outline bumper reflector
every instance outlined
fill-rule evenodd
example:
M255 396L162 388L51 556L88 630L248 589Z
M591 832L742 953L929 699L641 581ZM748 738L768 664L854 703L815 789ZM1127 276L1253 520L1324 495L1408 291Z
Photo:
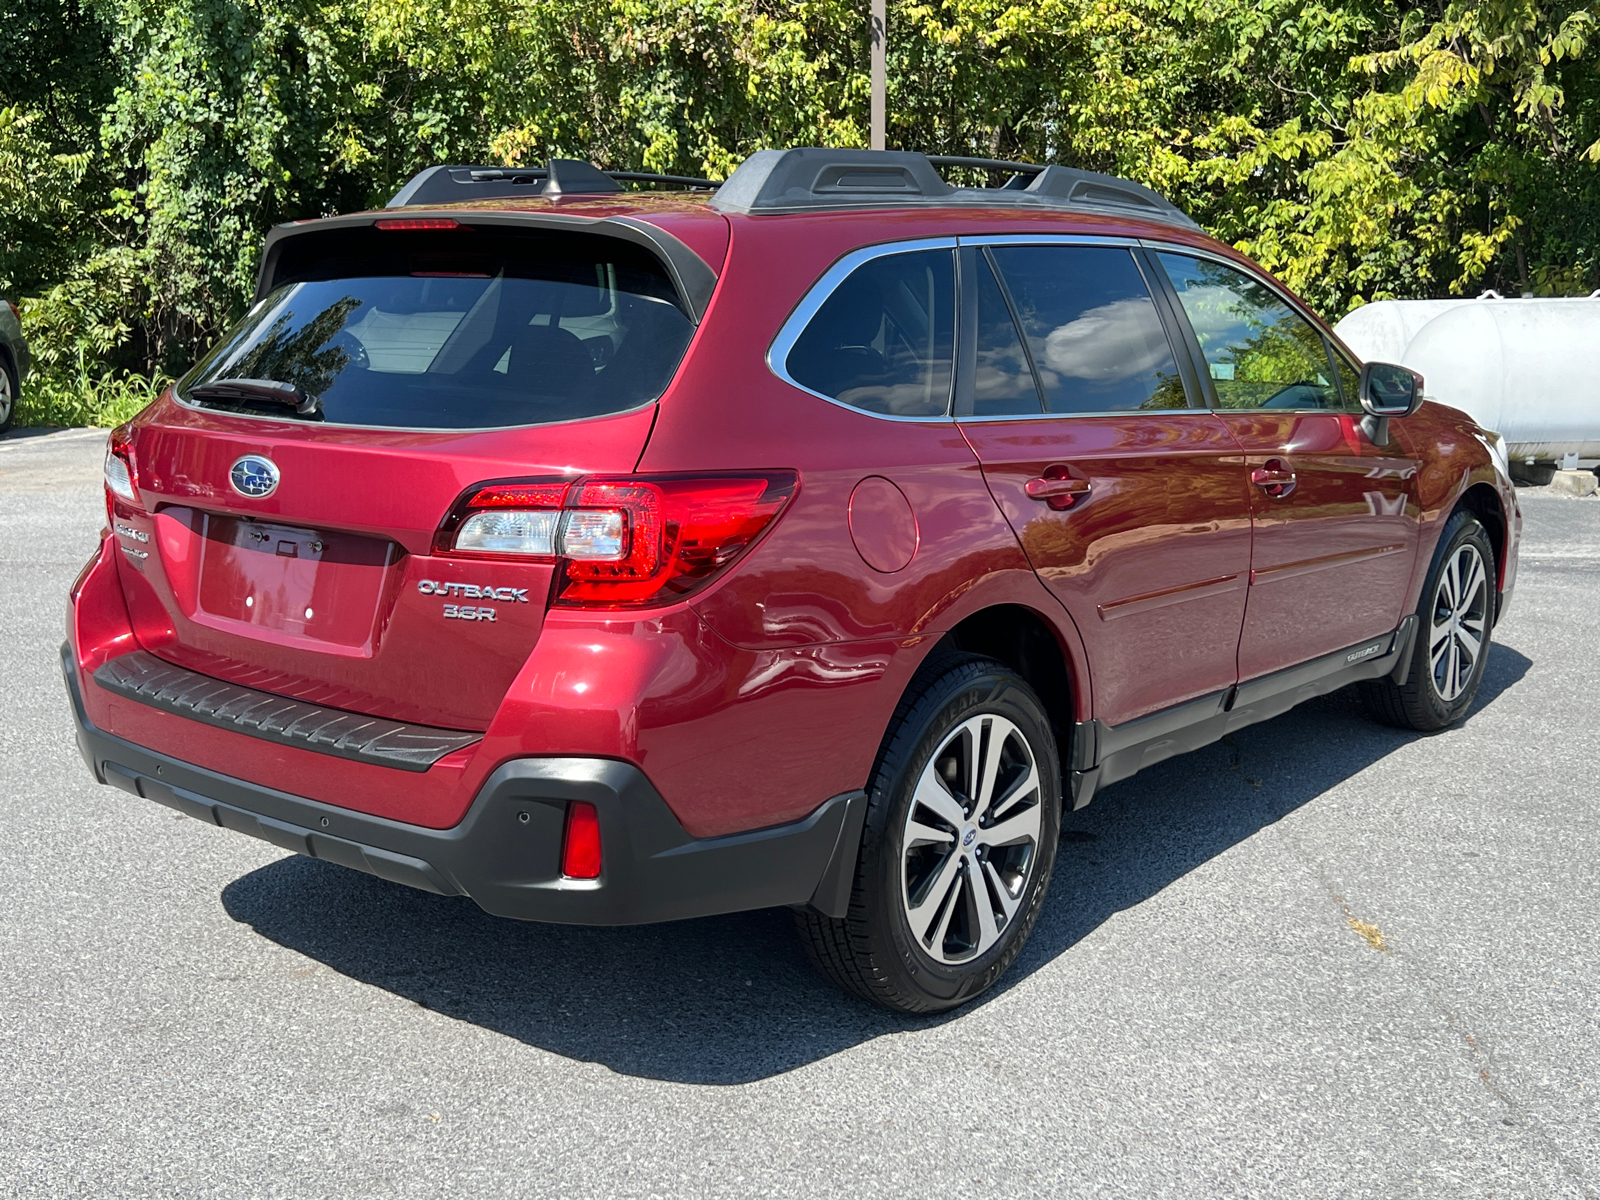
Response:
M569 807L562 854L562 873L569 878L594 879L600 876L602 857L598 811L592 803L574 800Z

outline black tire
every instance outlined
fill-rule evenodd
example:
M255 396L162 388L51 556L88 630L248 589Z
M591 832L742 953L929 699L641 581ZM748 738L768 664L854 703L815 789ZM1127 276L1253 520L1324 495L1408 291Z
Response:
M848 992L902 1013L934 1013L962 1005L992 986L1016 958L1036 921L1050 880L1058 837L1061 801L1060 766L1048 716L1035 693L1018 675L994 660L964 655L942 658L923 671L896 710L868 787L868 805L848 915L840 920L797 909L796 922L809 955L820 971ZM967 823L940 822L923 800L955 803ZM938 833L948 841L926 842L907 827L915 814L918 829ZM944 787L944 796L916 792L919 781ZM925 914L929 931L920 940L912 922ZM978 904L988 904L987 924ZM999 768L985 776L990 760Z
M15 370L6 354L0 353L0 393L0 435L5 434L12 426L20 398L20 385Z
M1423 587L1416 615L1418 626L1413 646L1409 672L1401 685L1386 679L1361 684L1362 694L1370 712L1379 720L1398 727L1424 732L1438 731L1460 720L1471 706L1482 679L1488 657L1495 614L1497 574L1495 552L1485 527L1469 512L1460 509L1447 520ZM1459 576L1462 562L1476 553L1484 577L1452 608L1446 570L1454 565ZM1466 662L1473 627L1481 627L1481 640L1467 670L1458 669ZM1464 635L1450 630L1450 613L1458 613ZM1456 655L1457 675L1451 676L1450 656ZM1444 659L1436 660L1433 650L1442 644Z

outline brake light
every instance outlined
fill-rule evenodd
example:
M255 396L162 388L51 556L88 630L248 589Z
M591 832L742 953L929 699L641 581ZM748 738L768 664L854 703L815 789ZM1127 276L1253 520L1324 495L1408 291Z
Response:
M569 806L562 853L562 874L570 878L593 879L600 877L602 863L602 851L597 808L592 803L573 800Z
M458 221L452 218L382 218L374 222L376 229L387 231L404 231L456 229L461 227Z
M112 431L108 443L104 466L105 485L110 496L132 504L141 504L136 486L137 480L131 452L131 443L126 426L119 426Z
M624 607L671 603L704 586L749 547L782 511L797 489L798 477L794 471L769 471L727 476L657 476L617 479L503 481L480 486L455 506L435 538L435 553L478 557L511 557L552 561L558 564L554 603L574 607Z

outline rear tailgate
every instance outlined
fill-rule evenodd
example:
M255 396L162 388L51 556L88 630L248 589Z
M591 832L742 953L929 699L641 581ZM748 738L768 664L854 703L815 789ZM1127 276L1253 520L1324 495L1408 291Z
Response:
M443 728L484 730L538 638L554 568L549 563L477 560L431 554L434 534L457 497L485 479L628 470L636 461L651 427L650 409L547 428L463 434L304 428L188 409L166 399L137 428L132 449L143 508L118 504L114 522L124 550L119 570L139 643L172 663L238 684L330 707ZM232 465L249 454L269 460L280 474L277 489L260 499L241 496L228 482Z
M465 492L484 481L624 473L633 470L648 438L658 398L669 384L695 330L715 274L681 242L640 222L540 218L445 216L339 218L273 235L257 306L175 389L113 439L133 476L132 495L111 500L120 576L138 642L167 662L240 685L331 708L445 729L484 731L539 636L555 570L552 561L439 553L434 542L441 523Z

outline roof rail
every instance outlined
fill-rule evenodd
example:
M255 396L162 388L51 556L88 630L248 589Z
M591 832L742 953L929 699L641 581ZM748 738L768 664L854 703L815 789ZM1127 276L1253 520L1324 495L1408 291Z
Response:
M1072 168L953 156L927 156L914 152L803 148L760 151L750 156L717 191L711 205L721 211L758 214L872 207L1003 207L1066 209L1115 213L1198 230L1198 225L1167 199L1143 185L1117 177ZM966 167L1013 172L1013 178L1002 188L957 188L946 182L934 167ZM1019 177L1027 173L1033 178L1023 186Z
M692 177L628 171L605 172L579 160L551 159L546 168L517 168L475 165L443 165L426 169L411 178L387 204L389 208L429 206L465 201L516 196L622 193L617 181L667 184L680 187L715 189L719 185L713 181Z
M811 148L754 152L725 182L645 172L604 172L579 160L551 159L545 169L454 165L431 167L414 176L388 203L389 208L433 206L461 201L519 196L621 193L620 181L715 190L712 206L724 212L762 214L873 207L999 207L1064 209L1125 215L1192 229L1200 227L1170 201L1145 186L1126 179L1075 168L963 156L927 156L917 152ZM953 187L939 174L938 167L1010 172L1011 178L1000 188Z

